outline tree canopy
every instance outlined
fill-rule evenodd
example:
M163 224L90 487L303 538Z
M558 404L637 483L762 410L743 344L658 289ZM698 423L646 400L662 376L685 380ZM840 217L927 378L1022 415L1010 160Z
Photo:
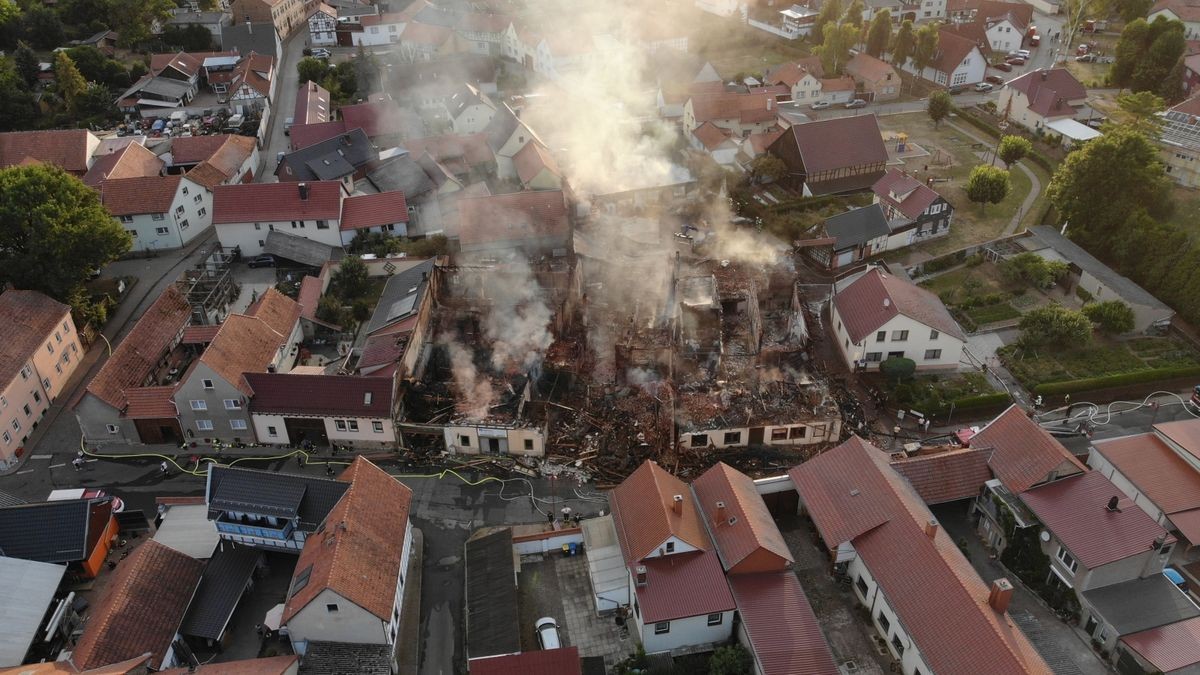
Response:
M35 4L24 12L22 21L26 38L35 49L48 50L62 45L65 39L65 32L62 22L55 11L42 4Z
M1010 135L1006 135L1001 138L999 145L997 154L1002 161L1004 161L1006 167L1010 167L1032 152L1032 143L1027 139L1020 136Z
M889 381L898 384L907 380L911 379L916 370L916 362L912 359L901 357L889 357L880 363L880 372L887 377Z
M892 37L891 11L885 8L880 10L875 13L868 28L865 51L872 56L878 58L887 50Z
M841 74L850 57L850 50L858 39L859 29L853 25L848 23L839 24L829 23L824 26L824 39L821 45L813 48L814 52L820 56L826 75L830 77Z
M918 74L922 73L933 61L938 51L940 43L940 33L937 24L927 23L920 26L915 33L915 43L912 54L913 63ZM914 84L919 77L914 77Z
M161 36L163 41L167 44L185 51L210 51L213 47L213 34L201 24L190 24L185 26L171 25L165 27Z
M1182 96L1182 72L1176 67L1186 48L1185 27L1181 22L1170 20L1160 16L1152 23L1140 18L1127 24L1114 49L1115 59L1108 76L1111 83L1119 88L1128 88L1135 92L1147 91L1157 93L1169 102L1179 100Z
M0 278L18 288L38 290L62 302L71 302L88 278L91 271L113 261L131 248L131 237L101 204L97 192L57 167L39 164L0 170Z
M1031 310L1023 315L1019 324L1021 345L1028 348L1041 347L1073 347L1084 346L1090 342L1093 330L1091 322L1082 312L1069 309L1057 304L1051 304Z
M109 0L107 16L112 29L118 33L118 41L121 46L135 46L151 38L153 25L157 22L164 22L172 16L172 11L176 6L172 0Z
M310 81L317 82L321 82L329 69L324 61L313 57L304 57L296 64L299 81L302 84Z
M915 47L915 39L914 29L912 21L906 19L901 24L892 42L891 49L892 63L898 67L903 67L912 55Z
M861 30L863 26L863 14L865 10L865 5L863 0L852 0L851 4L848 6L842 19L842 23L853 25L856 29Z
M57 92L68 110L74 110L77 99L86 91L87 83L71 57L64 51L55 54L54 66L55 86Z
M985 208L988 203L997 204L1006 198L1011 188L1009 172L996 166L978 165L972 169L965 186L966 194L971 201L981 204L981 208Z
M927 103L927 112L929 116L935 123L935 128L939 127L941 121L949 115L953 108L951 97L948 92L941 90L933 92L930 96Z
M1129 305L1119 300L1111 300L1085 305L1082 311L1097 328L1106 334L1115 335L1126 333L1132 331L1135 325L1135 313Z
M813 27L809 34L815 45L821 45L825 36L825 26L829 24L836 24L842 13L842 6L840 0L829 0L826 2L822 3L821 9L814 21Z
M1059 260L1048 260L1032 252L1027 252L1016 255L1004 261L1000 267L1002 275L1011 282L1023 282L1040 289L1049 289L1069 272L1068 264Z

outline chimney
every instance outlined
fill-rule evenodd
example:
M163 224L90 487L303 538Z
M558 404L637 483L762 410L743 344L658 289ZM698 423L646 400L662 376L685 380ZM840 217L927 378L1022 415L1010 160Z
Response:
M1013 592L1013 586L1007 578L999 578L992 583L988 599L988 603L991 608L998 613L1003 613L1007 611Z
M1112 496L1109 500L1106 507L1108 511L1115 512L1120 512L1119 506L1119 500L1118 496Z
M302 201L307 201L309 193L309 186L304 182L298 183L298 188L299 196Z
M647 584L647 568L643 565L636 566L636 587L645 587Z
M924 527L925 534L931 539L935 537L937 533L939 525L937 520L931 517L926 523Z
M673 495L673 509L676 515L681 515L683 508L683 499L682 495Z

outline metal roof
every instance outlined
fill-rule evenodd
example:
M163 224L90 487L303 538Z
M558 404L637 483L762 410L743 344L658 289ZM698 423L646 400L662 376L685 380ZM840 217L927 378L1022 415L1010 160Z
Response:
M891 233L880 205L877 203L840 213L825 220L825 230L829 236L836 238L835 251L860 245L877 238L886 236Z
M762 675L836 675L839 670L813 610L795 573L787 570L777 572L731 575L729 580L743 625Z
M608 593L619 592L628 587L628 572L619 545L613 519L611 514L582 521L582 528L590 579L593 592L596 596L602 596ZM599 609L612 609L606 606Z
M0 509L0 555L29 560L63 563L78 561L87 557L87 542L90 500L67 500L15 506Z
M1193 618L1140 632L1123 638L1125 645L1137 653L1154 667L1165 673L1183 672L1183 668L1195 668L1200 662L1200 618ZM1188 669L1189 674L1195 670Z
M311 267L320 267L331 260L340 258L341 249L316 241L276 230L268 232L264 247L264 252Z
M520 627L518 615L517 591L511 529L505 528L469 541L465 544L466 584L466 638L467 658L473 658L520 652Z
M274 512L287 517L299 517L298 529L312 532L325 518L349 487L348 483L330 479L211 465L206 495L210 518L215 518L214 510L228 510L270 515Z
M354 673L358 675L391 675L392 648L385 644L362 644L316 641L309 642L299 671L301 675L342 675L346 673Z
M22 665L66 571L66 566L0 556L0 605L3 609L4 630L0 632L0 668Z
M1098 279L1115 292L1124 300L1130 303L1165 310L1171 310L1168 306L1131 280L1121 275L1051 227L1045 226L1030 227L1037 240L1061 254L1066 259Z
M1110 624L1121 636L1200 616L1200 609L1178 588L1162 574L1154 573L1149 576L1082 592L1084 597L1097 611L1106 623Z
M255 548L226 543L209 560L192 601L182 622L180 632L187 635L215 640L220 639L245 590L262 554Z
M434 261L430 259L421 261L389 278L381 295L368 325L367 334L369 335L395 322L416 314L419 309L418 301L423 297L434 268Z
M214 524L207 517L208 509L204 504L198 505L175 505L168 509L153 539L162 544L196 559L207 559L211 557L220 540Z

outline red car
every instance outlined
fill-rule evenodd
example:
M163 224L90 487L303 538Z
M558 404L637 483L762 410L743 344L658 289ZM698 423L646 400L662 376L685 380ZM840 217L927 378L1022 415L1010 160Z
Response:
M1026 59L1022 57L1011 57L1006 60L1006 64L1013 66L1022 66L1026 64Z
M994 65L993 68L1000 71L1005 72L1011 72L1013 68L1009 63L1000 63Z

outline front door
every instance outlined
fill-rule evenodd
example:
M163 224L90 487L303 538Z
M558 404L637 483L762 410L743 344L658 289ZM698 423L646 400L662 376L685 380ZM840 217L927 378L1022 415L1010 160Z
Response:
M495 438L488 438L487 441L487 454L500 454L500 440Z

